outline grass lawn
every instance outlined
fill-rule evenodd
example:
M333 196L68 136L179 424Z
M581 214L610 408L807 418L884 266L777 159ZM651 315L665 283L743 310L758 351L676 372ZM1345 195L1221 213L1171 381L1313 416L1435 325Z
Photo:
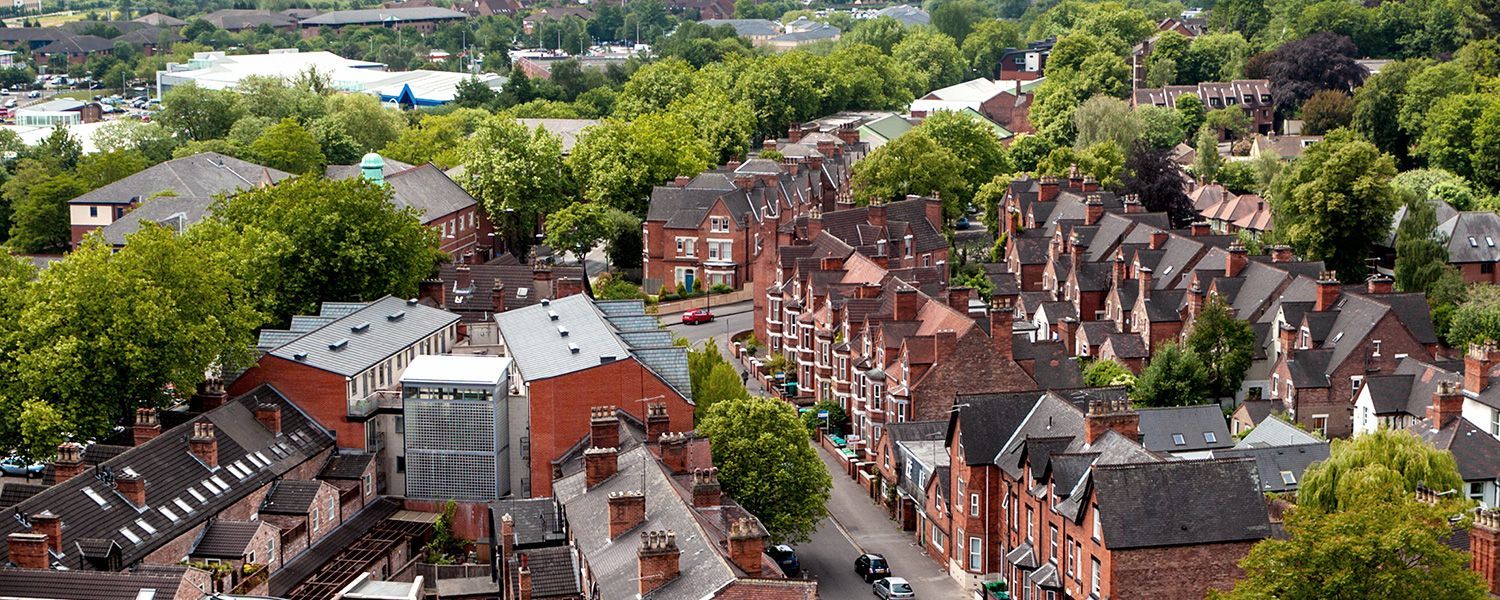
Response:
M7 27L19 27L23 19L28 20L37 20L42 27L52 27L61 25L69 22L85 20L86 15L84 12L74 11L64 11L40 16L17 17L3 20Z

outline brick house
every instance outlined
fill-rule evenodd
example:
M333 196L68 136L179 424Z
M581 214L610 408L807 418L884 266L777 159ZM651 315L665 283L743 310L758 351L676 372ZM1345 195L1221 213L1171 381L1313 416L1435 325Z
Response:
M1496 239L1500 237L1500 216L1490 211L1461 212L1441 223L1436 231L1448 239L1449 263L1458 268L1466 283L1500 283L1500 275L1496 274L1496 264L1500 262L1500 250L1496 246Z
M880 479L875 492L877 500L884 505L905 531L914 529L917 522L917 511L922 509L921 502L927 479L937 467L947 466L947 454L942 445L947 421L935 420L892 423L886 426L886 433L874 446L875 467Z
M1272 100L1271 83L1264 79L1250 80L1236 80L1228 82L1204 82L1196 85L1168 86L1161 88L1136 89L1132 95L1132 106L1151 105L1176 109L1176 101L1183 94L1195 94L1203 103L1205 110L1212 110L1233 106L1240 106L1251 120L1250 134L1272 134L1275 123L1275 107Z
M0 589L4 589L8 598L35 600L55 600L59 598L87 598L91 600L133 600L146 593L163 600L200 600L212 583L210 575L202 570L190 567L164 567L152 566L129 572L77 571L42 570L22 567L14 568L0 568ZM29 534L11 534L23 537L21 544L34 543Z
M999 73L995 75L997 79L1006 80L1035 80L1044 77L1046 63L1055 42L1056 38L1029 42L1025 48L1015 49L1006 48L1001 57Z
M692 430L693 408L685 348L678 347L639 301L597 302L585 295L574 295L495 315L501 344L512 359L512 396L525 406L530 464L521 466L528 473L516 495L523 497L552 496L552 482L562 475L563 464L591 446L612 447L619 441L594 438L591 424L601 409L612 419L616 411L646 425L653 438L663 432ZM522 418L513 411L512 421Z
M914 101L909 108L911 115L917 119L942 110L959 111L969 108L1013 134L1035 132L1029 120L1029 111L1039 79L991 80L981 76L980 78L932 91Z
M267 521L238 521L216 520L210 522L188 555L190 561L212 564L217 563L227 564L235 569L242 569L250 565L266 565L274 570L281 567L282 554L276 549L284 547L280 542L280 529Z
M525 264L509 253L503 253L489 261L481 262L479 254L470 254L439 267L437 276L423 281L420 285L419 296L423 303L458 315L472 337L485 324L493 324L492 315L533 305L543 298L559 298L584 292L583 268L576 265Z
M410 208L416 211L421 224L439 230L439 249L455 258L473 254L487 256L494 248L494 228L474 198L442 170L430 163L398 170L388 174L386 161L379 154L366 154L359 167L358 176L374 183L387 185L391 191L393 203L398 210ZM340 175L354 176L354 171L345 168Z

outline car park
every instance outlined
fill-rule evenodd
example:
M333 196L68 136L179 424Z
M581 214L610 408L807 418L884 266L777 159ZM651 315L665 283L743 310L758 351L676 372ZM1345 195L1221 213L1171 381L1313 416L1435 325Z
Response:
M684 312L681 318L681 322L686 325L694 325L704 323L711 322L716 318L709 308L703 308Z
M861 576L866 583L891 576L888 562L881 554L867 553L857 558L855 562L855 572Z
M786 576L791 577L799 577L802 573L799 560L793 548L784 544L779 544L771 547L766 550L766 554L773 558Z
M877 581L872 585L875 596L884 600L908 600L916 597L912 587L905 579L898 577L889 577Z

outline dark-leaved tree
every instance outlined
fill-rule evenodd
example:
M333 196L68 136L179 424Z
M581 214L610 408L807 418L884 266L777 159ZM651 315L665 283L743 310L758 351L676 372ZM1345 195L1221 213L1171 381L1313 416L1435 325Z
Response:
M1338 90L1351 93L1364 79L1366 72L1354 59L1360 55L1357 47L1348 37L1328 32L1319 32L1302 39L1285 43L1275 51L1264 66L1266 76L1271 82L1273 100L1278 111L1284 115L1293 115L1298 107L1320 90Z
M1194 217L1190 200L1182 190L1182 182L1178 167L1171 160L1169 150L1154 147L1143 141L1137 141L1131 148L1124 164L1122 182L1126 193L1137 194L1145 209L1154 212L1167 212L1174 225L1180 226L1191 221Z

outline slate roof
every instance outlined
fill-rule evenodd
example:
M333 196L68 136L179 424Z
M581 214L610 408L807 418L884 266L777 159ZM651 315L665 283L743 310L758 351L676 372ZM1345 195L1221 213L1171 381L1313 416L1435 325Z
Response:
M304 515L308 514L316 495L323 485L319 481L284 480L275 483L267 495L260 508L262 514Z
M1005 442L1005 437L1019 426L1044 392L1038 391L1024 391L973 395L962 395L955 398L955 406L961 407L952 414L948 431L948 442L952 443L953 425L957 424L966 432L975 432L963 439L965 464L970 465L991 464Z
M1412 393L1414 378L1413 374L1394 374L1380 375L1369 375L1360 390L1360 395L1369 395L1375 414L1380 415L1406 413Z
M301 21L302 26L337 26L359 24L383 25L389 22L445 20L462 20L468 18L463 12L433 6L423 7L360 9L328 12Z
M1105 545L1112 550L1261 540L1270 536L1271 529L1255 461L1250 459L1171 461L1114 465L1096 465L1091 476L1091 483L1098 502Z
M229 31L235 31L257 27L263 24L267 24L273 27L284 27L296 24L296 19L288 15L266 10L240 9L222 9L202 16L203 19L219 28Z
M456 322L459 318L455 314L391 296L386 296L308 332L270 351L269 355L345 376L355 376L385 359Z
M573 528L577 546L588 562L603 598L637 598L639 589L637 552L640 532L669 530L674 532L680 553L680 575L645 597L657 600L687 599L698 600L734 581L736 572L719 552L704 526L675 489L676 485L645 447L639 446L618 456L619 469L616 475L585 491L585 474L576 473L554 482L554 494L565 505L570 522L594 525ZM644 522L612 542L607 529L609 493L636 489L645 494L648 510Z
M180 27L186 25L186 21L167 15L158 12L154 12L134 19L135 21L157 27Z
M142 600L152 598L170 599L177 595L180 588L192 582L183 580L188 567L151 566L127 572L110 572L75 570L40 570L0 568L0 588L7 598L19 598L44 600Z
M1448 238L1449 263L1500 262L1500 249L1496 243L1500 238L1500 215L1492 211L1477 211L1475 212L1461 212L1439 224L1437 231Z
M392 190L396 208L413 208L419 213L423 224L428 224L457 211L476 205L476 200L441 170L430 162L389 176L384 179Z
M1330 455L1330 445L1326 442L1287 446L1239 448L1216 450L1211 455L1215 458L1250 458L1255 459L1263 492L1274 493L1296 491L1306 469L1315 463L1328 459ZM1290 475L1291 482L1287 482L1284 472Z
M27 530L14 518L17 513L28 515L49 510L63 519L63 548L70 549L81 539L109 540L121 546L123 564L132 564L333 445L332 436L271 387L264 385L220 407L193 419L192 423L211 422L216 433L219 467L211 471L188 450L186 430L174 429L104 462L100 467L118 475L133 471L144 479L151 508L137 512L110 487L87 473L76 476L0 513L0 536ZM280 406L283 433L274 436L254 419L252 409L265 402ZM80 556L68 549L60 562L71 569L80 567ZM87 495L86 489L99 496L108 507L102 507ZM0 547L0 562L8 558L8 550ZM135 542L125 535L126 531L141 541ZM143 520L155 533L140 526ZM245 477L234 475L238 469Z
M533 265L516 263L506 254L488 262L469 266L471 282L470 288L466 290L458 287L458 265L454 263L445 263L439 267L439 277L445 288L443 308L462 316L465 321L488 321L494 307L495 284L500 282L504 296L503 308L508 311L530 306L551 295L537 287L537 276ZM558 279L569 278L581 280L584 274L582 267L574 265L552 265L551 272L554 290Z
M185 197L211 197L221 194L228 194L256 187L269 175L269 181L276 182L291 176L287 173L214 152L206 152L167 161L96 189L69 201L70 204L130 204L135 197L139 201L168 190Z
M1082 371L1077 357L1070 354L1060 341L1040 340L1032 343L1013 336L1013 356L1016 361L1031 360L1030 375L1041 389L1069 389L1083 386Z
M1140 430L1143 444L1147 449L1156 452L1183 452L1232 447L1234 442L1229 433L1222 410L1216 404L1163 408L1138 408ZM1174 435L1182 435L1183 443L1177 445ZM1210 433L1214 441L1207 441Z
M74 35L59 39L35 51L35 53L44 55L55 54L88 54L112 50L114 41L91 35Z
M1465 482L1492 482L1500 477L1500 441L1465 418L1460 417L1451 420L1439 430L1432 429L1432 422L1426 419L1417 420L1412 426L1424 441L1437 449L1451 452L1457 463L1459 474Z
M245 556L247 548L260 527L268 524L262 521L240 521L214 520L209 523L189 555L198 558L215 558L227 560L238 560Z
M1294 385L1299 388L1322 388L1330 386L1329 377L1327 373L1330 366L1338 364L1329 360L1333 355L1333 349L1311 349L1309 350L1299 350L1292 354L1286 361L1289 374Z
M567 533L567 522L560 503L555 498L529 498L525 499L509 499L497 501L491 504L490 511L494 519L493 530L497 535L500 530L500 518L507 514L511 515L516 538L515 543L517 548L525 548L560 543L566 541Z
M34 484L17 481L11 481L0 486L0 508L8 508L26 500L47 489L47 485Z
M903 4L889 7L882 9L876 13L876 17L886 16L894 18L903 24L908 26L917 25L925 25L930 23L930 15L925 11L919 8Z
M1235 445L1235 449L1272 446L1276 447L1323 443L1323 440L1286 422L1281 417L1270 415L1257 424L1255 428Z
M562 597L578 597L583 588L580 579L580 567L574 549L568 546L562 545L526 550L517 554L526 556L527 567L531 573L532 589L532 597L539 598ZM511 581L518 583L519 562L514 560L511 566L513 574ZM519 597L519 590L512 590L516 595L510 597Z
M674 347L632 347L619 335L623 331L655 331L660 327L654 315L645 315L641 302L596 303L586 295L574 295L495 315L502 337L513 350L512 354L523 380L530 382L559 376L591 368L632 356L691 402L691 389L687 373L686 349ZM604 310L611 310L615 315L607 315Z
M127 236L138 231L147 224L159 224L181 234L188 226L198 223L208 215L215 200L210 197L178 196L167 196L147 200L118 219L101 229L101 233L110 246L125 246Z

